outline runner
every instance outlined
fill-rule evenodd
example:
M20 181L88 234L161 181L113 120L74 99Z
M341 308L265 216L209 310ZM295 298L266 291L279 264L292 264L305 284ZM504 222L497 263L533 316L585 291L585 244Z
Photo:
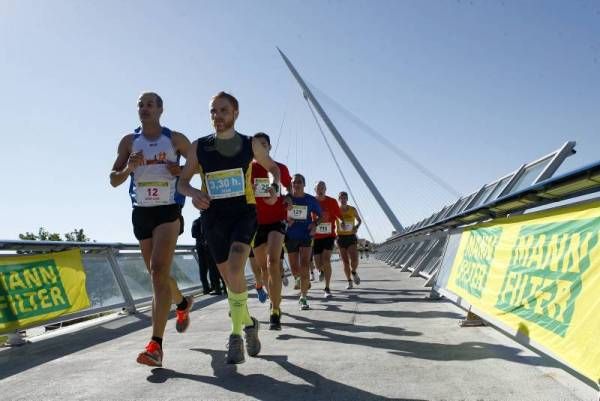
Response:
M270 205L264 201L264 197L270 195L264 190L268 187L269 177L268 172L255 160L252 165L252 181L254 185L256 200L258 228L254 241L253 248L257 265L261 268L261 279L267 282L271 301L270 320L270 330L281 330L281 314L280 309L282 286L281 270L282 266L282 251L287 225L287 212L288 204L291 205L291 199L289 195L279 197L275 205ZM286 188L287 194L291 193L291 179L288 168L283 164L277 162L280 172L281 184ZM254 135L254 139L259 141L268 153L271 149L270 139L267 134L261 132Z
M330 284L332 272L331 267L331 254L333 249L336 236L336 224L341 218L341 213L337 201L333 198L326 196L326 183L320 180L315 187L316 198L319 202L322 212L322 217L321 222L316 228L316 232L313 247L313 252L317 268L321 272L323 272L325 281L324 294L325 298L331 298Z
M269 297L269 296L264 289L264 282L268 277L266 270L266 268L263 269L260 263L256 260L254 252L254 239L250 245L251 247L249 255L249 260L251 268L255 281L255 287L257 294L258 301L264 304ZM259 200L258 196L256 199L257 205L258 205ZM258 207L257 209L257 216L258 214ZM253 172L254 175L254 169Z
M232 327L228 348L226 361L233 364L245 362L244 345L241 335L243 327L248 355L257 356L261 348L258 319L250 316L247 306L248 293L244 270L250 249L249 245L257 229L255 199L251 181L252 162L254 158L273 175L273 182L268 189L270 196L264 200L271 205L276 202L279 183L279 169L260 142L235 131L234 126L239 113L238 99L227 93L220 92L210 101L210 115L216 133L200 138L193 143L180 178L178 187L181 193L191 197L195 207L204 210L202 222L206 234L208 245L220 272L227 285ZM203 185L200 190L190 186L190 180L196 171L200 173Z
M177 305L176 331L184 332L189 325L189 314L193 301L193 297L183 297L170 273L172 260L178 236L183 232L183 219L181 211L185 198L175 190L181 170L179 163L180 156L187 156L190 145L189 140L182 134L161 126L160 119L163 109L163 101L157 93L149 92L141 95L138 101L138 114L142 125L132 133L124 136L119 143L117 157L110 175L110 182L113 187L117 187L131 177L130 192L133 208L132 217L134 236L138 239L145 264L152 278L153 297L152 312L152 333L151 340L137 358L138 363L153 366L162 366L163 353L162 344L165 327L172 301Z
M360 278L357 272L358 264L357 238L356 233L362 221L355 208L347 204L348 196L347 192L340 192L339 195L340 208L342 220L338 222L338 236L337 243L343 263L345 273L348 283L346 289L353 289L353 284L360 285Z
M316 227L320 222L321 210L318 201L313 196L304 193L305 179L301 174L294 174L292 182L292 200L293 204L292 209L288 211L288 221L289 225L285 242L291 269L294 274L298 274L300 281L300 289L301 293L299 301L302 310L306 310L310 308L307 301L307 293L310 285L309 276L309 268L312 249L312 237L314 236Z

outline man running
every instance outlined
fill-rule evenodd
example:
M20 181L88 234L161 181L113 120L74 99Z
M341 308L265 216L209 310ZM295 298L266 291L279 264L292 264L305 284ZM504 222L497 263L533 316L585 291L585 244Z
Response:
M303 175L299 174L294 174L292 182L292 208L288 212L288 221L289 225L285 242L289 260L292 271L299 275L300 281L300 289L301 293L299 303L302 310L308 310L307 293L310 285L309 276L309 268L312 249L312 238L315 234L316 226L320 223L321 213L321 209L318 202L315 197L304 193L305 179Z
M268 189L270 196L264 200L271 205L276 202L279 182L279 169L260 142L235 131L234 126L239 113L239 106L236 98L226 92L219 92L210 101L210 114L215 133L198 139L192 145L177 187L183 195L190 196L195 207L204 211L202 222L206 235L208 245L220 272L228 288L228 297L232 327L227 354L227 363L237 364L245 361L244 346L241 335L243 327L248 355L257 356L261 348L258 319L250 316L247 306L248 293L244 270L250 249L249 245L257 228L255 200L251 179L251 167L253 158L272 174L273 180ZM196 172L200 174L202 182L202 189L193 188L189 181Z
M257 293L257 297L260 303L265 303L269 296L264 289L264 283L266 279L268 282L268 274L265 267L263 268L256 259L254 252L254 239L250 245L251 247L249 255L249 260L252 272L254 277L255 283L255 288ZM255 194L257 206L259 201ZM258 214L258 207L257 209L257 216ZM253 173L254 175L254 168Z
M331 267L331 254L333 249L336 236L336 224L341 218L341 214L340 209L336 200L326 195L326 183L320 180L315 187L316 198L319 202L322 213L321 223L316 228L316 232L313 245L313 252L317 268L319 271L323 272L325 281L324 298L331 298L330 284L332 272Z
M252 165L252 180L255 190L258 226L253 245L255 260L262 280L267 282L271 301L270 320L270 330L281 330L281 325L280 321L281 315L280 309L282 286L281 272L282 264L281 256L287 225L287 208L291 201L289 195L285 197L280 196L275 204L270 205L263 200L270 195L267 190L269 186L269 173L255 160ZM291 191L291 179L288 168L284 164L276 162L280 172L281 184L285 187L288 195ZM258 141L269 153L271 149L270 139L267 134L261 132L254 135L254 139Z
M153 292L152 317L152 333L151 340L137 358L138 363L153 366L162 366L163 351L162 342L166 323L172 302L177 305L176 331L184 332L189 325L189 311L192 305L193 297L183 297L170 273L172 260L178 236L183 232L183 219L181 212L185 198L175 190L181 169L179 163L180 156L187 157L190 146L189 140L182 134L161 126L160 119L163 109L163 101L159 95L151 92L141 94L138 103L138 114L142 125L132 133L124 136L119 143L117 157L110 175L110 182L113 187L117 187L131 177L130 194L133 206L132 218L134 235L138 239L145 264L151 276Z
M340 203L341 221L338 221L338 236L337 243L343 263L345 273L348 283L346 289L353 289L353 284L360 285L360 279L357 272L358 264L357 238L356 233L362 222L357 210L353 207L347 204L348 200L348 193L341 191L338 198Z

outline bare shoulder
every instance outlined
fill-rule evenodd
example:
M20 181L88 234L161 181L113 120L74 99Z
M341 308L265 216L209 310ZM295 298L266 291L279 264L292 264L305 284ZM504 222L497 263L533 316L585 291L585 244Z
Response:
M182 133L178 131L171 131L172 138L177 140L182 139L188 140L187 136Z
M119 149L127 150L131 150L132 145L135 135L132 133L128 133L130 134L125 134L120 141L119 145Z

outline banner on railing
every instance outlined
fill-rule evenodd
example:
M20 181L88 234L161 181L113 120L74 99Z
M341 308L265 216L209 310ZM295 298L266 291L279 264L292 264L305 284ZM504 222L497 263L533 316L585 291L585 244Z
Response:
M463 232L447 283L447 289L467 301L488 317L500 321L541 345L588 378L598 382L600 374L600 202L585 204L496 220L475 226Z
M4 332L35 325L54 318L63 315L87 308L90 304L86 288L86 277L79 248L67 251L28 256L0 256L0 332Z

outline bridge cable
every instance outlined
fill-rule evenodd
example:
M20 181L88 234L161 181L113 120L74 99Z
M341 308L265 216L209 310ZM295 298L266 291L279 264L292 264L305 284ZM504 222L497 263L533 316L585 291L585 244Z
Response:
M365 216L360 209L359 205L355 198L351 188L338 162L326 136L310 103L307 97L305 95L305 99L318 127L322 137L324 140L332 157L337 168L344 182L348 189L348 191L360 215L362 216L363 222L372 242L375 243L374 238L366 222Z
M394 144L351 112L346 109L330 97L311 84L311 88L317 92L334 106L351 121L369 134L385 146L391 150L402 159L406 161L424 175L444 189L449 193L459 198L462 196L459 191L455 189L405 152L400 149Z

